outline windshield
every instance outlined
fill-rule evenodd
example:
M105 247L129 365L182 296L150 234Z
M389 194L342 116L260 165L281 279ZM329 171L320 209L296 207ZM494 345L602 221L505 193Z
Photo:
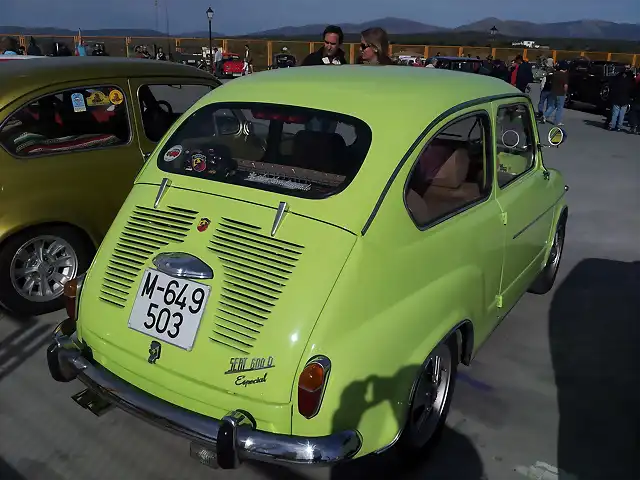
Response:
M158 167L165 172L201 178L307 198L324 198L342 191L352 181L364 161L371 143L371 129L363 122L353 117L331 112L298 107L266 104L227 104L209 104L195 112L181 124L164 146L158 158Z

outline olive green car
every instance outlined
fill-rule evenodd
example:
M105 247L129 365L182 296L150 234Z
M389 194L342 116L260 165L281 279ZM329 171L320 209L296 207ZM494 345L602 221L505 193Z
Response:
M0 304L19 315L35 315L63 308L63 286L70 279L86 270L96 249L128 194L137 173L144 163L143 156L154 149L157 142L176 119L199 98L221 84L213 76L193 68L171 63L101 57L65 57L1 63L0 68Z
M47 356L51 375L58 381L80 380L88 387L73 398L98 415L115 406L191 440L191 455L207 465L234 468L244 459L291 464L331 464L394 448L414 457L433 445L448 413L459 363L468 365L482 344L525 292L546 293L554 283L561 255L568 212L562 173L544 166L531 100L502 80L442 70L391 67L344 66L339 68L307 67L258 73L224 85L200 100L166 134L139 175L87 274L68 284L69 318L58 326ZM563 132L557 128L548 140L553 146L562 142Z

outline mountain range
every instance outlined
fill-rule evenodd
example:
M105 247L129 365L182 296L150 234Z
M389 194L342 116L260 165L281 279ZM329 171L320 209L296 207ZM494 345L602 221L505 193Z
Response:
M380 26L392 35L481 32L487 32L495 26L500 36L524 39L549 38L572 38L633 41L640 42L640 23L619 23L597 20L582 20L540 24L524 21L506 20L490 17L454 28L446 28L405 19L391 17L387 17L358 24L340 24L346 34L353 34L373 26ZM249 38L280 37L319 37L327 24L310 24L301 26L285 26L280 28L250 33L240 36ZM143 37L165 37L166 33L145 29L99 29L99 30L82 30L84 36L120 36ZM2 33L66 36L75 35L77 31L55 28L35 28L12 26L0 26ZM180 37L208 37L208 31L195 31L170 35ZM219 32L213 32L213 37L233 37Z

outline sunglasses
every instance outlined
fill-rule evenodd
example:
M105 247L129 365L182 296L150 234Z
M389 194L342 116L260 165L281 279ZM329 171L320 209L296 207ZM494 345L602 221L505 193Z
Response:
M360 44L360 48L362 51L366 50L366 49L371 47L372 49L372 45L364 43L362 43Z

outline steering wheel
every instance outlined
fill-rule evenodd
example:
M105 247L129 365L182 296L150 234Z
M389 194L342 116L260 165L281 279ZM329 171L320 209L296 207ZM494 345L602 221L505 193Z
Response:
M166 111L165 113L172 115L173 115L173 111L172 107L169 102L168 102L164 100L160 100L156 102L158 106L164 106L166 107Z

